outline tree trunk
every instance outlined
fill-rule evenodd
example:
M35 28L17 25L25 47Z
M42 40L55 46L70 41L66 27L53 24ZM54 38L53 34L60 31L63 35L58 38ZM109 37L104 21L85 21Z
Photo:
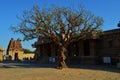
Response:
M65 68L67 68L66 61L65 63L66 58L65 53L65 47L64 46L60 46L59 48L58 57L58 61L59 67L60 69Z

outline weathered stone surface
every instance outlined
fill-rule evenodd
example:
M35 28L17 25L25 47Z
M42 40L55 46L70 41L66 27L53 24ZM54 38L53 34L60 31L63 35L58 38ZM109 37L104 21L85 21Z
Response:
M24 51L23 53L21 42L19 38L16 40L15 41L12 37L9 43L7 51L7 55L10 55L12 58L12 60L19 60L20 58L20 61L23 57L23 55Z
M3 56L4 48L0 48L0 62L3 61Z
M23 60L24 58L28 58L29 59L34 57L34 54L24 54L23 48L22 47L21 40L19 38L16 40L15 41L12 37L9 43L7 51L7 55L9 55L12 59L13 60Z
M71 45L70 43L67 49L67 53L66 54L68 59L70 56L70 60L67 59L69 63L74 63L72 62L76 63L76 62L84 64L95 64L93 63L100 64L104 64L103 58L106 57L110 57L111 59L111 60L110 64L115 65L117 64L119 59L118 55L120 55L120 29L112 29L114 30L110 30L104 31L104 33L98 37L94 39L95 38L91 39L82 39L78 41L71 42ZM39 40L34 44L34 48L36 48L36 55L38 59L40 55L41 56L47 56L51 57L52 56L56 56L58 53L58 46L53 42L41 43L42 40L41 39L37 39ZM54 46L51 45L55 44L54 45ZM74 60L74 57L77 57L75 58ZM76 59L77 58L79 58L80 59Z

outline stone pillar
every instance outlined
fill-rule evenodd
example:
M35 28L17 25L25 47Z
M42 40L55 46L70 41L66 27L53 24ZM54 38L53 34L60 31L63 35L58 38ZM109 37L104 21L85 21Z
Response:
M48 56L47 53L46 49L47 51L46 46L46 44L45 44L43 45L42 46L42 52L43 56Z
M114 42L115 46L114 44L115 48L119 48L119 39L115 39Z
M92 39L91 41L90 39L90 53L89 60L90 64L95 64L96 58L95 60L96 56L95 58L96 52L96 40Z
M96 52L96 41L94 40L90 40L90 56L95 56Z
M50 54L51 52L51 57L49 57L49 63L55 63L56 61L56 50L55 52L56 48L56 45L53 43L50 44L50 50L51 48L50 52L51 50Z
M120 69L120 55L118 55L119 62L117 64L117 68Z
M53 42L51 45L51 56L54 57L55 57L55 53L56 55L55 50L55 44Z

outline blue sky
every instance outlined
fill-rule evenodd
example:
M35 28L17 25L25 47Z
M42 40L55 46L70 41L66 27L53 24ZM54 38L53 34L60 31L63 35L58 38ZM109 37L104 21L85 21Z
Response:
M13 38L15 39L20 38L22 39L23 37L23 36L19 34L15 34L11 31L9 29L10 26L13 25L17 25L19 21L16 17L16 15L22 15L22 12L27 9L31 9L33 5L37 4L42 8L47 8L51 6L52 5L66 6L68 7L72 6L74 7L78 7L79 3L82 3L85 7L87 9L93 12L95 15L103 17L104 21L104 24L102 28L104 30L108 30L117 28L117 23L119 22L120 18L120 7L119 9L120 0L0 0L0 47L2 47L6 49L7 49L8 44L10 39ZM24 48L29 48L27 49L35 50L30 46L36 41L34 40L30 40L32 41L27 41L23 42L22 40L22 45Z

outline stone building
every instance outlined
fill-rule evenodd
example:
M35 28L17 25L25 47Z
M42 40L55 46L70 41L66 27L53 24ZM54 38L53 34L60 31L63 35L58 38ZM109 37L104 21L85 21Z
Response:
M12 37L11 39L8 46L7 51L8 58L11 58L11 60L23 60L25 58L29 58L27 59L34 58L34 53L24 53L22 46L21 41L19 38L16 40L15 41Z
M13 60L19 60L20 58L20 61L23 57L24 52L23 51L20 39L14 40L12 37L9 43L7 51L7 55L9 55L12 59Z
M105 31L104 30L103 35L102 35L96 38L92 38L83 40L75 41L72 43L71 43L67 49L67 58L66 62L73 64L107 64L105 63L111 64L115 64L119 62L120 56L120 29L114 29L112 30ZM37 48L36 49L36 57L39 61L42 57L46 56L48 57L47 61L49 62L49 57L56 57L57 53L57 48L58 46L53 43L45 42L47 43L42 43L41 40L37 39L39 40L33 44L33 47Z
M98 57L99 61L98 62L102 63L102 58L106 57L110 57L111 61L111 64L115 64L119 62L120 60L120 29L112 29L114 30L109 30L104 32L104 35L101 36L100 39L99 38L96 42L97 45L96 50L96 56Z
M4 57L3 51L4 53L4 48L0 48L0 62L3 61L3 55Z

